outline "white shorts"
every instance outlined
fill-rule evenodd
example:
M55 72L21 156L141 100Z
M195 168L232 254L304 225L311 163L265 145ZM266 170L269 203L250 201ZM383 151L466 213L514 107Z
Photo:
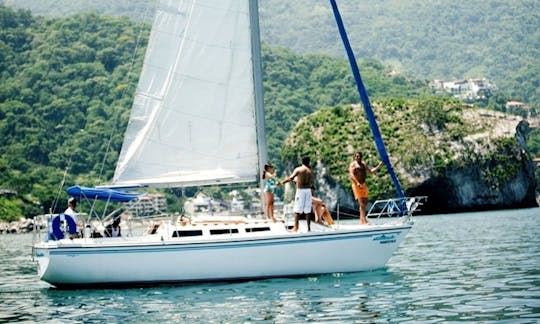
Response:
M296 192L295 197L295 201L294 205L293 212L298 214L307 213L305 214L311 213L312 207L312 200L311 189L297 189Z

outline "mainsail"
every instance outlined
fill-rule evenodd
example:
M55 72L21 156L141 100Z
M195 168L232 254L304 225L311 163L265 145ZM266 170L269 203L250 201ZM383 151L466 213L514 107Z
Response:
M224 183L252 182L257 180L260 168L266 157L263 113L257 1L250 0L189 0L183 1L159 0L142 71L135 97L128 126L113 181L114 186L133 186L178 187Z
M358 91L367 117L370 125L374 139L379 155L387 168L396 190L398 198L405 198L404 193L401 187L399 180L396 175L387 152L377 123L369 99L367 92L361 78L360 72L357 65L356 60L349 41L337 4L335 0L330 0L338 28L347 53L352 72L356 82ZM406 206L402 206L402 211L406 210Z

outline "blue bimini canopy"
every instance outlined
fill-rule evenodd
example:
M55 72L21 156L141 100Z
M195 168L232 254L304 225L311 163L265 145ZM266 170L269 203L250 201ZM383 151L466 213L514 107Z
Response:
M146 194L133 194L106 188L90 188L77 185L68 188L67 191L68 195L75 197L90 199L101 200L116 202L128 202Z

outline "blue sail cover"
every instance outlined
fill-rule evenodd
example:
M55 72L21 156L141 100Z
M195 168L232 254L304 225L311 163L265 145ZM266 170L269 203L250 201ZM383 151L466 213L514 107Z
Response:
M139 197L145 194L134 194L106 188L92 188L75 185L68 188L67 191L68 195L75 197L90 199L101 200L116 202L128 202Z
M330 0L338 28L347 53L352 72L355 79L360 98L363 104L366 115L370 125L371 130L373 134L375 143L380 157L386 166L389 173L394 184L398 197L405 201L405 197L398 178L397 177L394 170L385 147L383 140L370 103L369 98L361 77L359 69L357 65L355 57L349 42L348 38L337 4L335 0ZM406 211L406 206L404 203L401 210L404 211L403 206Z

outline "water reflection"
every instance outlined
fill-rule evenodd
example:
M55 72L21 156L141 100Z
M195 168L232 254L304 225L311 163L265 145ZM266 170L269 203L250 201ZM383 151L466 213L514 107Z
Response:
M383 269L377 271L364 273L323 275L304 278L277 279L237 283L194 285L116 290L81 290L69 291L43 288L28 292L28 295L16 299L20 302L19 308L27 311L10 318L13 320L32 320L59 319L71 321L113 321L123 318L129 321L155 321L158 317L160 321L199 322L243 322L247 321L285 323L304 321L327 321L346 322L352 320L369 321L386 316L380 312L395 302L392 296L398 291L404 291L404 278L392 271ZM34 300L31 312L28 303L29 299ZM15 300L13 295L10 299Z

